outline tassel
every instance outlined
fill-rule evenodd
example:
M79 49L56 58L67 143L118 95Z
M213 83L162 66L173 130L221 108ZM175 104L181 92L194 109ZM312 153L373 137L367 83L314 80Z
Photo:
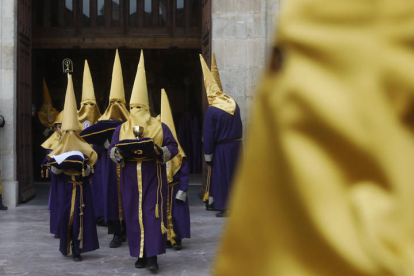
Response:
M83 166L82 169L82 177L85 177L85 171Z
M81 241L83 240L83 228L80 228L79 231L78 240Z
M49 178L49 170L50 169L46 168L46 178Z
M82 249L83 249L83 239L82 239L79 244L79 248Z
M209 199L209 192L206 192L203 199L203 202L207 202Z
M94 168L94 166L92 166L91 171L93 174L95 173Z
M159 208L157 203L155 206L155 217L158 218L159 218Z
M44 178L44 172L42 167L41 170L41 178Z
M167 229L165 227L163 223L161 223L161 230L162 234L166 234L167 233Z

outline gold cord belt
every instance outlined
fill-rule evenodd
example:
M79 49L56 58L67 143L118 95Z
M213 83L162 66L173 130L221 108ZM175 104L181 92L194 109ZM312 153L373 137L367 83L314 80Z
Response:
M84 214L83 210L85 206L83 199L83 182L81 181L76 181L75 176L72 176L72 180L68 182L73 184L72 195L69 226L68 229L69 233L68 234L68 242L67 249L68 255L70 252L70 241L71 237L70 232L72 227L74 214L74 208L76 197L76 187L79 186L80 188L80 200L79 198L80 205L79 207L80 211L79 215L80 219L80 225L78 239L80 242L79 248L83 250L83 220Z

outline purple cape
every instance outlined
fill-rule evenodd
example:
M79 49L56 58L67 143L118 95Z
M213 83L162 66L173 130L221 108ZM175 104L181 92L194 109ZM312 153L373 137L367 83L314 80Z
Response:
M237 104L234 116L222 110L215 107L209 107L206 111L204 119L203 134L204 150L206 157L212 155L210 189L210 197L214 197L214 208L221 210L227 209L227 201L233 176L238 160L239 154L242 144L242 124L239 107Z
M121 171L121 186L124 211L124 219L126 223L130 253L132 257L140 257L141 241L141 234L144 238L144 245L143 252L149 257L165 253L166 241L166 235L161 232L162 223L166 226L167 219L166 214L166 202L167 190L166 169L164 164L157 168L158 164L155 160L149 161L126 161L124 166ZM166 146L171 154L171 158L177 154L178 150L178 145L166 124L162 124L163 136L163 147ZM138 187L138 167L141 163L142 187L142 211L143 233L141 232L139 212L140 201ZM121 126L119 126L114 133L109 151L119 142L119 135ZM155 213L157 201L159 205L159 218L156 218ZM161 170L161 186L159 183L157 175L160 168Z

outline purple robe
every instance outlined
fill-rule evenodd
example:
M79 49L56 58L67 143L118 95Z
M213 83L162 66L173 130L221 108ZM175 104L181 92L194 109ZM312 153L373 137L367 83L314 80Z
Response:
M180 121L177 134L179 142L187 156L190 170L191 173L201 173L202 167L202 158L201 153L202 151L200 130L197 116L193 116L188 110L183 115Z
M49 207L50 213L50 233L52 234L59 235L58 227L59 217L59 202L58 198L59 188L58 182L56 177L54 174L50 173L51 182L50 193L49 201L50 203Z
M102 169L103 177L102 177L104 205L104 212L105 222L116 221L121 220L119 207L120 205L120 196L118 192L118 184L117 165L110 158L110 151L105 148L102 152L102 156L100 161L102 165ZM122 205L122 198L121 200L121 207Z
M158 179L157 174L157 162L153 160L141 161L142 175L142 213L144 236L144 250L146 257L150 257L165 253L166 249L166 234L162 234L161 227L161 218L163 218L165 228L167 223L166 210L167 182L165 165L161 165L162 185L160 188L161 192L158 197L159 207L159 218L155 218L155 206L157 202ZM141 230L139 219L139 200L137 162L133 161L124 161L125 166L121 169L121 187L124 211L124 219L126 223L129 249L132 257L140 257ZM172 159L178 152L178 145L168 127L162 123L163 139L162 147L166 146L170 152ZM119 142L119 137L121 125L115 130L109 151Z
M237 163L242 144L242 124L239 107L237 104L234 116L216 107L208 107L205 114L204 120L203 133L204 151L206 161L211 161L210 195L214 200L214 208L220 210L226 210L229 193L233 176Z
M103 187L103 172L102 168L103 168L101 155L102 157L103 146L99 146L95 145L94 144L93 149L97 152L98 156L98 160L94 167L94 173L91 177L91 188L93 201L93 205L95 217L96 218L104 217L104 210Z
M173 183L179 182L173 187L172 202L172 209L173 229L176 236L175 240L180 240L184 238L190 238L190 220L189 201L188 194L184 202L176 199L178 191L181 191L187 193L189 182L189 166L187 158L183 158L182 165L180 169L174 176Z
M72 182L70 184L71 177L63 173L55 175L59 188L58 192L59 208L59 222L60 252L64 255L70 254L71 247L70 242L74 240L75 250L77 254L93 251L99 248L99 245L93 209L93 204L91 188L89 181L89 177L83 178L79 176L75 177L77 181L82 181L83 198L83 202L85 206L83 209L83 249L79 249L80 242L78 239L80 224L80 192L81 188L78 184L74 190ZM69 229L71 210L73 207L73 214L72 227ZM75 196L75 201L72 207L72 197Z
M59 186L57 183L57 179L55 175L51 173L50 174L51 184L48 204L48 208L50 211L50 233L52 234L59 235L58 227L59 217L59 207L58 194ZM47 155L53 150L46 150L46 155ZM48 162L47 161L46 157L43 163L44 163Z

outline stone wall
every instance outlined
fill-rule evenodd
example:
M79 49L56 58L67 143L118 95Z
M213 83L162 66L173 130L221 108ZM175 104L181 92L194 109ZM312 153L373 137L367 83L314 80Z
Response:
M0 129L0 163L2 171L3 201L9 207L15 207L18 202L18 184L16 180L16 128L15 124L16 112L16 77L17 61L16 54L17 14L17 0L1 0L0 3L0 106L1 112L6 121L5 127Z
M224 92L236 100L240 107L245 131L249 117L249 112L253 98L257 90L257 85L263 74L269 58L270 48L274 38L274 32L277 16L279 12L279 4L280 0L212 0L212 48L215 52L219 69Z

